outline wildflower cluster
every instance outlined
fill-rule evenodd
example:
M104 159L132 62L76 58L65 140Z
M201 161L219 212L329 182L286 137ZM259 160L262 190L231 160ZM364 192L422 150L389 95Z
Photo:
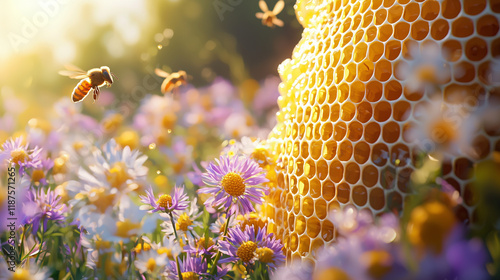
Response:
M224 80L217 79L210 87L199 89L187 87L180 97L147 97L128 123L125 117L112 111L92 117L82 114L80 105L62 101L55 104L56 119L49 121L38 119L31 119L25 132L12 133L20 136L5 139L0 149L0 175L6 175L8 170L15 169L16 185L15 200L18 206L14 214L17 222L14 230L2 227L0 231L4 253L11 249L6 239L14 235L14 260L8 255L0 255L0 276L8 275L14 279L192 279L231 279L239 277L269 278L269 273L284 262L283 245L268 229L268 221L260 211L269 186L268 172L252 154L238 150L228 155L229 147L258 143L263 148L264 142L244 137L256 131L258 118L251 115L236 96L236 88ZM242 143L234 141L212 162L199 161L219 152L221 134L227 137L243 137ZM7 187L2 179L0 199L2 225L7 219ZM276 79L268 79L259 91L268 98L271 88L276 92ZM259 102L257 111L262 113L272 105ZM240 115L245 125L227 123L238 119ZM206 101L201 108L197 102L200 97ZM255 246L245 246L243 242L254 242Z

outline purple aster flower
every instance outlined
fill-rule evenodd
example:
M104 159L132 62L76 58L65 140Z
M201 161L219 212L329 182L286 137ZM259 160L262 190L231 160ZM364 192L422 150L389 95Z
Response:
M211 256L217 251L217 247L215 244L217 240L212 239L214 238L208 237L209 238L203 237L198 238L200 239L190 238L189 239L189 243L183 248L186 253L188 253L192 254L196 256L205 256L203 255Z
M48 190L45 192L42 188L38 190L30 189L27 193L27 202L23 204L23 211L25 216L23 220L23 224L32 224L32 230L34 235L37 232L41 222L43 221L43 226L44 230L47 230L47 220L62 221L65 219L64 215L67 211L67 207L65 203L60 203L61 197L56 194L54 190Z
M241 227L236 227L229 230L229 237L225 240L220 242L220 251L229 256L220 262L228 262L241 261L246 264L250 264L257 260L264 264L268 264L269 268L274 269L285 261L285 257L282 250L283 246L280 241L275 238L273 234L267 234L267 228L258 228L257 233L255 230L253 225L251 225L242 230Z
M267 188L263 188L261 184L268 182L262 168L254 161L248 157L242 156L243 157L234 156L232 157L220 156L220 160L215 160L218 164L210 163L207 167L207 173L204 173L202 178L204 183L209 186L198 190L199 193L208 193L213 195L205 201L205 206L209 207L229 209L229 214L244 214L255 211L252 203L262 204L264 194L267 193Z
M218 272L215 278L211 278L207 272L208 267L206 261L201 257L195 257L189 254L187 254L184 260L179 258L180 269L183 280L210 279L221 279L227 272L227 270L218 268ZM178 273L176 263L175 261L170 261L168 270L169 270L167 279L178 280Z
M31 150L28 148L28 144L22 145L23 139L22 137L19 137L14 140L12 139L8 140L2 145L3 151L0 152L0 162L7 160L19 166L19 175L23 176L26 168L39 168L42 166L41 161L41 155L40 157L41 150L37 147Z
M160 211L169 213L173 211L179 210L183 210L187 208L189 204L188 197L184 191L184 187L176 187L174 188L174 192L173 196L167 194L163 194L156 198L155 197L152 188L149 188L149 190L146 190L146 196L140 196L141 202L148 205L143 205L139 208L142 210L147 210L151 213L154 213Z

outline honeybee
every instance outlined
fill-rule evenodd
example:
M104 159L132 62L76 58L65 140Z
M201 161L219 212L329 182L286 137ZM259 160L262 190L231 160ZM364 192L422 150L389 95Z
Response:
M255 14L258 19L262 19L262 24L267 26L270 27L274 27L274 25L282 27L284 25L283 21L279 19L276 17L283 9L285 4L283 0L279 0L275 5L272 11L269 11L268 7L265 1L264 0L260 0L259 2L259 6L263 12L259 12Z
M66 70L59 71L59 75L67 76L73 79L81 79L81 80L74 89L72 95L72 101L76 103L82 101L92 90L94 102L97 101L100 92L99 87L105 84L109 88L113 82L112 74L108 66L103 66L100 68L94 68L88 71L85 71L75 66L71 65L66 65Z
M186 85L187 83L188 76L186 72L181 70L182 71L175 72L170 74L160 69L156 68L155 70L155 74L165 79L162 84L161 87L161 92L164 94L171 91L175 91L179 86Z

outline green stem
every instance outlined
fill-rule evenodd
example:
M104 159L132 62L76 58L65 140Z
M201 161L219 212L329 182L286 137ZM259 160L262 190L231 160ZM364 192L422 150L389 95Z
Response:
M216 256L210 272L211 275L215 275L217 271L217 265L219 260L221 256L221 251L219 250ZM230 220L231 216L229 213L229 208L226 214L227 218L224 230L224 233L222 237L222 241L224 241L227 235Z
M178 243L179 242L180 242L178 237L175 225L174 218L172 212L169 212L169 214L171 221L175 237ZM176 263L178 274L178 276L179 280L183 280L179 261L178 256L176 256Z

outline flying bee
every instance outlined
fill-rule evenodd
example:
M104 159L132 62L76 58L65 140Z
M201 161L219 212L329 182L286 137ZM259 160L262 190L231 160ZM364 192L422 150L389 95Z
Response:
M72 95L72 101L76 103L82 101L92 90L93 94L94 103L98 99L100 91L99 87L105 84L109 88L113 82L112 74L108 66L103 66L100 68L94 68L88 71L84 71L77 67L72 65L67 65L65 70L59 71L59 75L67 76L73 79L81 79L81 80L74 89Z
M170 74L160 69L156 68L154 73L160 77L165 78L161 86L161 92L164 94L171 91L174 91L179 87L187 84L188 76L186 72L181 70Z
M256 13L256 17L259 19L262 19L262 24L267 26L270 27L274 27L274 25L282 27L284 25L283 21L279 19L276 17L283 9L285 4L283 0L279 0L275 5L272 11L269 10L267 5L265 1L264 0L260 0L259 3L259 7L261 8L262 12Z

